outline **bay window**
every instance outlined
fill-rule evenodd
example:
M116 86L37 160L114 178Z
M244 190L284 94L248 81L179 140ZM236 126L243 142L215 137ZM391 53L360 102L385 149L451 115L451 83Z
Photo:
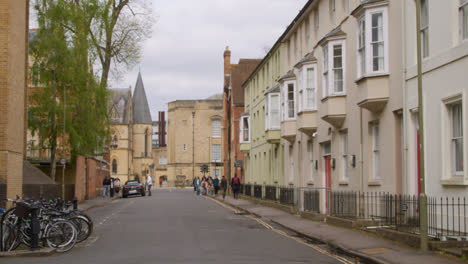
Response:
M358 73L358 77L364 77L368 74L382 74L388 72L388 22L387 7L382 8L370 9L365 11L364 15L358 19L358 32L357 45L358 67L357 66Z
M451 126L451 144L452 162L452 166L453 174L457 176L463 175L464 170L463 165L464 161L463 152L463 118L462 105L461 101L459 101L450 105L449 106Z
M307 65L302 68L299 73L299 77L298 78L302 81L299 81L299 111L305 111L316 110L316 86L317 88L316 79L316 65Z
M266 130L275 130L280 129L280 97L279 93L269 93L266 98L267 111L266 116L267 121L266 123L267 125Z
M296 108L295 95L296 91L295 90L295 81L286 81L283 85L282 90L282 94L281 98L282 102L282 109L281 107L283 119L281 120L290 120L295 119L296 115L295 106Z
M295 92L294 85L293 83L289 83L288 85L287 83L287 102L288 106L287 111L287 116L289 119L293 119L295 116Z
M250 120L249 116L241 116L240 129L240 142L242 143L246 143L250 142Z
M323 47L324 55L323 81L324 85L323 90L323 97L341 95L345 95L345 85L344 87L345 79L345 48L343 39L336 41L330 42L325 46Z

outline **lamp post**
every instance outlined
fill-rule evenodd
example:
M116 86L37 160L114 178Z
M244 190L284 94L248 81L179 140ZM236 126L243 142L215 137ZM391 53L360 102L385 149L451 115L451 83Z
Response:
M419 160L420 170L420 192L419 197L420 219L420 251L428 251L428 230L427 207L427 197L425 191L425 174L424 151L424 131L423 108L422 80L422 69L421 46L421 36L420 32L421 14L421 0L416 0L416 24L417 46L417 71L418 93L418 108L419 134L420 142L419 146L420 156Z
M65 137L66 127L65 129L66 122L65 124L66 118L66 85L64 85L64 97L63 120L63 126L62 145L62 154L64 158L65 156ZM64 177L66 164L66 160L62 165L62 197L65 201L65 186Z

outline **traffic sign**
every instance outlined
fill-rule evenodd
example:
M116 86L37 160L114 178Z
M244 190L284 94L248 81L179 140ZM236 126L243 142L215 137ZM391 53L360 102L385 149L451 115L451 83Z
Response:
M65 165L66 163L66 159L62 158L60 161L61 166L62 165Z

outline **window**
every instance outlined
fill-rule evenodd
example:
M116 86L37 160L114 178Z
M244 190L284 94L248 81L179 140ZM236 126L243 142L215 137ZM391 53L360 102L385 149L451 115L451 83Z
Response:
M295 96L294 85L293 83L289 83L288 85L287 83L287 101L288 105L287 116L290 120L291 119L295 118Z
M365 39L366 41L365 34L366 36L365 23L365 17L362 17L358 22L358 61L359 65L358 70L361 72L358 72L358 76L364 76L366 72L366 48L365 50L366 43Z
M218 120L212 120L212 137L217 138L221 137L221 120L217 119Z
M213 169L213 176L215 177L219 177L220 175L220 169L215 169L217 168Z
M267 96L268 113L267 115L268 120L267 125L268 123L267 129L279 129L280 127L280 118L279 107L280 109L279 94L277 93L272 93Z
M348 168L348 136L347 132L342 132L341 135L341 142L342 148L341 146L342 152L342 157L341 159L342 169L341 173L343 182L344 181L348 181L348 176L347 172Z
M381 178L380 171L380 135L379 124L378 122L374 122L373 124L372 122L372 151L373 171L373 176L374 180L378 180Z
M372 59L373 71L380 71L384 70L384 50L383 27L383 13L373 13L372 16L372 40L371 44L372 50Z
M310 181L313 182L314 176L314 168L315 170L314 163L313 146L313 141L310 141L309 148L310 156L309 154L310 161L309 159L310 173Z
M148 157L149 155L148 149L149 143L150 141L151 143L150 136L151 136L148 129L145 132L145 145L144 150L145 148L144 157Z
M300 80L301 85L299 87L299 111L308 110L316 110L316 97L315 66L310 66L300 70L299 74L301 81ZM303 75L304 73L304 77L302 77ZM303 90L304 87L304 92Z
M460 0L459 12L460 14L460 22L461 28L460 26L461 38L463 40L468 39L468 0Z
M463 174L464 170L463 165L464 161L463 152L463 117L462 104L460 101L449 105L451 128L451 144L452 162L452 166L453 174L458 176Z
M428 8L428 1L426 0L421 0L420 13L421 11L420 25L421 45L423 58L428 57L429 55L429 42L428 31L429 27Z
M299 99L297 105L298 103L298 112L302 112L303 108L303 103L304 99L303 90L304 85L303 78L303 69L301 68L298 73L298 84L299 94Z
M185 153L186 149L186 144L183 144L183 150Z
M328 96L329 84L328 70L329 66L328 67L329 62L328 53L328 47L326 46L324 47L323 48L323 86L323 97L327 97Z
M212 162L221 162L221 144L213 144L212 147Z
M112 172L113 174L117 174L117 161L114 159L113 158L112 165Z
M366 74L381 73L386 73L388 66L388 46L387 48L388 37L387 8L379 8L375 9L366 10L366 12L358 21L358 27L357 50L358 60L357 75L360 77L366 76Z
M333 45L333 59L334 87L334 91L335 93L339 93L343 92L343 62L342 49L342 45L340 44L336 44L338 45Z
M244 116L243 118L242 116L241 127L241 134L240 136L242 144L250 141L249 128L249 118L248 116Z
M167 165L167 157L165 156L160 156L159 159L159 164L162 165Z

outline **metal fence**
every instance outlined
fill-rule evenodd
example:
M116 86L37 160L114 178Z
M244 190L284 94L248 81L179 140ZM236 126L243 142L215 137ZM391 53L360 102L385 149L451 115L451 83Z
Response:
M269 185L265 185L265 199L275 201L277 200L277 191L278 187L276 186Z
M280 202L281 204L290 205L294 205L294 194L295 188L293 187L280 187Z
M439 198L429 197L427 206L428 210L428 231L429 235L442 239L446 239L464 237L465 240L468 240L467 225L467 214L466 209L468 208L465 197L450 197Z
M252 195L251 193L252 189L252 185L250 184L245 184L244 187L245 188L244 193L246 196L250 196Z
M309 211L313 212L320 213L320 194L319 190L306 190L303 192L304 206L304 211Z
M262 185L255 185L253 186L254 190L254 197L259 199L263 198L262 187Z

